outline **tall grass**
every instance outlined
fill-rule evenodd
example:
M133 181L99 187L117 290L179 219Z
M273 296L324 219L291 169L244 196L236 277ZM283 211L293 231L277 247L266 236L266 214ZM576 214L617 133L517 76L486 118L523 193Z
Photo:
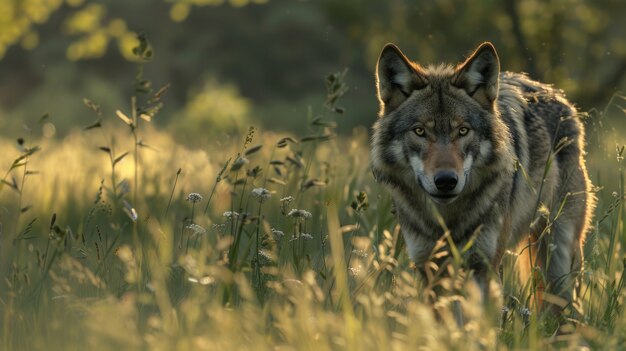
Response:
M139 116L159 112L161 91L145 91L154 111L137 105L137 96L132 98L130 118L125 112L101 111L93 100L85 103L97 116L93 124L60 142L31 139L16 145L0 139L2 150L15 150L0 163L7 171L0 189L0 317L0 348L4 350L65 349L125 350L356 349L539 349L588 345L595 349L617 349L626 341L626 318L622 310L624 295L624 229L622 147L617 152L595 149L589 158L606 160L602 169L591 162L600 190L595 225L588 238L579 301L582 314L571 317L571 333L553 336L557 326L531 307L529 285L517 279L513 268L516 252L505 254L502 290L483 306L479 292L454 259L427 281L420 280L405 253L388 194L375 183L368 169L367 129L356 129L352 136L336 136L334 129L341 119L340 97L347 91L344 72L328 75L326 100L302 117L304 132L300 136L279 135L250 128L242 141L236 140L226 147L208 145L205 150L189 150L175 143L168 134L146 125L139 130ZM589 137L606 140L607 109L589 119ZM455 322L460 308L465 322L461 327ZM148 89L147 81L140 76L138 85ZM503 296L506 303L502 310L497 296ZM120 118L126 131L114 126Z

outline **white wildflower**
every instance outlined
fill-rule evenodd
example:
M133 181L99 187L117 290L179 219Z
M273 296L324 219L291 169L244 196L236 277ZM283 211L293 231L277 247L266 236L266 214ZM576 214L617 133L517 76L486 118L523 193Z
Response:
M353 254L359 258L361 258L363 259L368 257L368 255L367 251L360 249L354 249L353 251L352 249L352 254Z
M294 199L294 197L292 196L286 196L288 197L284 197L279 200L280 202L284 204L288 204L292 202Z
M312 217L312 214L309 212L305 210L296 209L292 209L287 215L287 216L296 218L301 219L307 219Z
M186 228L190 229L193 233L192 235L194 236L198 235L202 235L206 234L206 229L199 225L195 224L191 223L193 224L188 225Z
M189 194L188 195L186 199L186 200L192 202L192 203L196 203L202 200L204 198L198 193L193 192Z
M252 196L257 199L260 203L262 203L269 199L270 199L271 195L270 191L264 188L256 188L252 190Z
M220 233L225 233L226 231L226 224L212 224L212 230L216 231Z
M361 267L359 266L357 267L350 267L349 270L350 274L354 277L358 276L361 272Z
M299 239L312 240L313 238L314 237L310 234L306 233L302 233L299 235L293 234L290 240L291 241L295 241Z
M271 230L274 235L280 238L284 236L284 232L276 229L274 228L271 229Z
M238 213L234 211L227 211L223 213L223 216L231 219L236 218L239 216L239 213Z

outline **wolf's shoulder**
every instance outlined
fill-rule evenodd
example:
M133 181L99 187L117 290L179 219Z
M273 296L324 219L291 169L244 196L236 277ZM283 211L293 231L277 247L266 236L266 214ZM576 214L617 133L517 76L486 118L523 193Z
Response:
M518 111L534 111L549 118L545 113L548 109L548 115L554 114L567 115L572 115L576 113L576 107L565 96L563 91L554 87L553 85L534 80L524 73L518 73L505 71L500 74L499 79L499 90L498 103L499 107L505 114L507 110L511 109Z
M558 101L563 103L570 104L567 100L563 91L556 88L551 84L544 83L530 78L526 73L518 73L505 71L501 73L499 78L501 94L511 94L518 95L529 103L553 101Z
M526 73L521 73L506 71L500 73L499 80L500 84L505 86L510 85L518 88L523 93L531 93L544 92L549 91L553 89L551 85L540 82L536 80L531 79Z

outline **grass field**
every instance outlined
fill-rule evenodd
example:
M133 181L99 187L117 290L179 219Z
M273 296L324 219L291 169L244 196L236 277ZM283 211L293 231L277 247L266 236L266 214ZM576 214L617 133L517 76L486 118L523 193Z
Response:
M252 128L228 139L207 136L206 148L192 150L176 143L172 136L146 122L151 111L134 108L137 100L133 97L130 112L101 111L95 102L85 101L95 123L60 140L38 137L38 125L26 140L0 139L0 169L4 175L0 196L0 349L5 350L301 350L401 350L408 349L441 350L539 349L586 347L610 350L626 348L626 316L623 312L626 231L624 227L623 136L606 118L621 97L614 98L605 111L592 112L588 120L589 166L599 198L594 224L585 245L585 268L581 275L581 294L564 335L553 336L557 322L536 310L528 282L517 281L512 267L517 253L507 252L503 266L503 288L483 307L478 294L452 253L446 276L436 276L428 285L418 278L405 253L388 194L375 182L368 168L368 129L356 128L352 135L335 137L334 128L341 119L341 109L335 105L345 90L340 74L331 77L326 103L311 107L308 116L284 116L303 120L301 135L283 135ZM453 321L454 306L461 306L466 322L461 328ZM449 291L431 304L433 289ZM144 101L155 106L161 103L158 94ZM500 306L498 295L504 296L505 307Z

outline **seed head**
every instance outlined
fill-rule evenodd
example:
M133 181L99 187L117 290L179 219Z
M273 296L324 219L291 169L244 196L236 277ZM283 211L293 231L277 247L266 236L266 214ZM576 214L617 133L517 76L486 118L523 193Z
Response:
M235 172L239 170L245 165L249 163L249 161L247 158L239 156L233 163L232 163L230 171L233 172Z
M274 228L271 229L272 232L275 236L280 238L284 236L284 232L276 229Z
M260 262L263 263L268 263L274 261L274 257L273 257L272 253L266 250L259 250L258 252L260 257L266 262Z
M131 207L133 206L125 200L123 200L124 207L123 209L124 211L133 222L136 222L138 218L138 215L135 209L136 208Z

